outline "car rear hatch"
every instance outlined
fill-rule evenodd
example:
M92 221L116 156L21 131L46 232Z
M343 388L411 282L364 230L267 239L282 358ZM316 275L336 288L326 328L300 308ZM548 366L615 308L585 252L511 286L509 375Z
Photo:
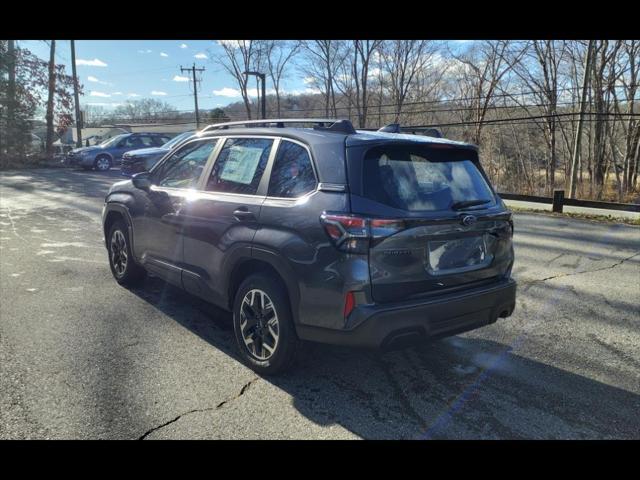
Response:
M493 191L479 163L476 149L440 143L398 141L382 143L374 146L360 145L347 148L347 153L352 215L366 219L368 240L368 253L373 300L381 303L413 299L490 283L509 275L513 260L511 215Z

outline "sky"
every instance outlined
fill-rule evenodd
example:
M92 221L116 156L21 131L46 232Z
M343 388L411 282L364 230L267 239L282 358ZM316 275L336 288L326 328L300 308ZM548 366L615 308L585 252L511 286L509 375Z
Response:
M143 98L154 98L165 101L179 110L193 110L194 104L190 78L191 72L182 73L179 67L205 67L205 71L199 74L201 81L198 93L199 109L211 109L241 100L235 79L220 66L211 61L211 55L222 54L222 47L214 40L117 40L76 40L75 45L78 77L84 86L84 94L79 101L81 105L98 105L109 109L127 101ZM56 62L65 64L68 75L72 72L71 65L70 40L56 40ZM292 69L290 76L282 82L284 91L293 93L306 91L307 87L301 74ZM18 46L31 50L36 56L49 60L49 45L41 40L17 41ZM254 80L249 83L255 88Z

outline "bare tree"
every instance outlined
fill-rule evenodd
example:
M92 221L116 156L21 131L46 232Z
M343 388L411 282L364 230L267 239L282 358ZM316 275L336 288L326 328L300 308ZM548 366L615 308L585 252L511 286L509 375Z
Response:
M620 74L619 82L623 92L623 98L626 106L623 110L620 104L615 86L612 90L614 98L616 113L620 114L624 113L628 115L626 121L621 121L624 139L622 193L634 190L636 185L640 159L638 154L640 146L640 121L630 114L636 113L636 95L638 91L638 82L640 78L640 40L623 41L621 53L618 58Z
M266 62L267 70L273 86L276 99L276 104L277 116L281 117L281 82L286 76L287 72L287 68L290 64L290 62L299 51L301 47L300 42L288 42L276 40L263 41L262 51Z
M606 115L611 109L612 92L618 79L619 75L614 62L618 52L622 45L621 41L610 42L609 40L594 41L591 82L593 98L593 109L596 116L593 120L594 152L593 162L594 166L593 178L597 199L601 198L606 177L607 166L606 144L609 133L610 124Z
M211 56L214 62L220 65L233 76L237 83L243 100L248 120L252 118L251 103L248 92L248 78L244 72L249 71L255 68L259 62L259 50L256 46L256 41L252 40L221 40L217 42L223 49L223 53L218 55L212 54Z
M437 68L432 64L438 49L436 42L424 40L393 40L383 42L380 46L380 62L391 98L395 106L394 111L394 121L398 123L404 103L410 92L411 88L415 86L418 75L428 69L435 73L429 84L429 92L422 92L426 95L436 88L437 84L444 74L445 70L442 65Z
M340 42L335 40L318 40L306 41L301 41L301 47L305 54L306 60L301 68L302 73L306 75L309 79L309 84L318 89L323 97L325 109L325 116L330 117L330 111L333 116L337 116L335 86L335 78L341 62L340 47Z
M458 92L466 98L460 102L467 107L474 125L470 139L473 143L480 144L481 136L485 118L490 107L497 88L501 81L522 56L523 52L511 52L511 48L516 42L506 40L474 42L464 53L457 54L450 51L450 55L458 62L457 75L456 79L460 86Z
M542 125L542 131L546 141L548 152L546 170L546 180L545 184L548 192L552 191L555 186L555 175L557 163L557 149L558 105L561 76L561 63L565 61L566 47L566 42L561 40L535 40L525 44L523 50L524 54L520 61L512 66L513 70L523 82L523 86L532 94L526 97L536 100L536 112L532 111L525 103L519 101L516 95L512 97L531 116L541 113L544 118L535 121Z

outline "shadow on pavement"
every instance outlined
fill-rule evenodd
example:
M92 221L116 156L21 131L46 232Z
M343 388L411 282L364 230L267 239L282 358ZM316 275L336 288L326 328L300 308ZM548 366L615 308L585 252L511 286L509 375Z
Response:
M308 343L304 345L296 368L284 376L263 378L289 394L297 411L320 426L337 424L359 436L371 439L418 438L638 438L640 427L637 411L640 406L639 395L518 355L507 345L490 340L458 336L387 354ZM143 287L135 289L134 293L216 348L238 361L231 322L231 315L156 278L150 276Z

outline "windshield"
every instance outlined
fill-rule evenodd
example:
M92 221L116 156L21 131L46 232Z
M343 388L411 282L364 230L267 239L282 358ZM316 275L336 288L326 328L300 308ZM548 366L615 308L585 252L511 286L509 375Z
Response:
M100 142L100 146L105 147L109 147L117 145L118 142L130 134L121 134L106 140L101 143Z
M194 134L194 133L195 132L191 131L189 132L185 132L177 136L165 143L162 147L164 148L171 149L183 140Z
M416 146L386 146L373 148L367 152L363 167L363 179L364 195L368 198L392 207L408 211L434 211L456 209L467 206L471 208L484 208L495 205L495 198L487 182L472 160L475 156L475 152L462 149L453 149Z

